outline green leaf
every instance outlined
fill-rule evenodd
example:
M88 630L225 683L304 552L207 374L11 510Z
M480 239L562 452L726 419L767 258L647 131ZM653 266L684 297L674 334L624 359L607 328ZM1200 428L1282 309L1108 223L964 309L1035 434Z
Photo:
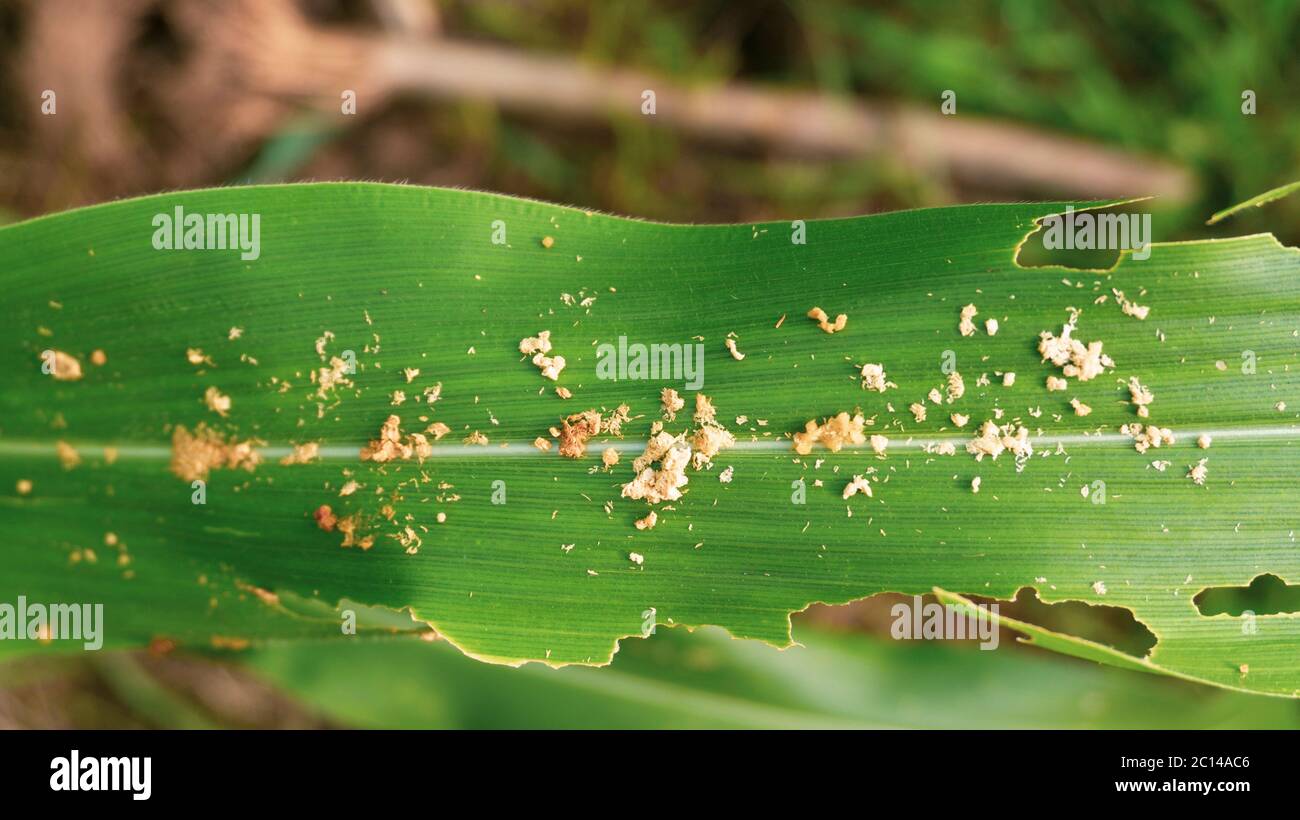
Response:
M1247 200L1215 213L1205 224L1212 225L1251 207L1259 207L1285 197L1300 190L1300 180L1270 190L1255 196Z
M446 645L407 640L303 642L256 650L246 662L259 675L340 724L368 728L974 728L1300 728L1300 718L1292 702L1181 687L1173 682L1021 652L989 651L937 642L899 642L831 633L796 624L798 646L779 652L756 642L734 641L718 629L661 630L650 640L626 642L607 670L572 666L554 671L533 663L517 670L473 662Z
M1294 613L1259 616L1253 634L1232 616L1202 617L1191 600L1204 586L1243 586L1261 572L1300 579L1296 540L1298 256L1266 235L1154 246L1147 261L1125 254L1111 273L1018 268L1013 255L1037 221L1066 203L965 206L807 223L807 244L793 244L791 223L692 227L646 223L483 193L352 183L235 188L170 194L79 210L0 229L0 254L9 318L1 334L0 501L8 532L0 569L10 599L105 602L108 646L136 646L162 635L185 645L339 635L337 619L287 608L274 593L316 598L326 614L342 599L415 614L472 657L501 662L607 663L621 638L640 635L650 609L659 625L719 625L735 636L788 645L789 615L815 601L842 603L886 590L919 593L935 588L1004 598L1033 585L1044 601L1079 600L1127 608L1159 638L1150 663L1189 678L1252 691L1293 695L1300 686L1300 621ZM597 379L597 348L623 336L633 343L704 344L704 391L739 442L691 480L652 531L632 527L649 505L619 497L668 385L692 399L681 378ZM244 261L236 251L155 251L153 219L182 205L187 213L259 213L261 257ZM212 470L202 506L168 466L173 430L205 424L231 439L265 441L265 461L254 470ZM1104 343L1115 371L1049 394L1038 333L1060 332L1070 306L1082 309L1076 337ZM807 422L859 407L892 442L884 459L862 446L796 458L787 437ZM620 439L600 435L580 462L529 445L569 413L626 404L633 414ZM409 434L436 420L451 428L426 460L375 465L358 457L391 412ZM1036 454L1019 469L1010 454L977 462L962 446L997 411L1026 425ZM1135 375L1156 394L1149 421L1174 429L1177 443L1140 455L1120 426L1138 420L1125 385ZM519 340L545 330L567 365L558 382L574 393L566 402L518 350ZM360 514L377 539L372 549L340 548L340 533L318 530L312 512L328 503L338 515ZM965 378L966 395L916 423L906 408L943 383L947 351ZM316 400L317 339L327 358L355 351L353 385ZM84 378L58 382L39 369L47 348L77 356ZM996 336L958 334L959 310L970 302L1002 324ZM898 387L882 394L861 389L858 366L879 361ZM845 330L828 336L803 315L814 305L849 316ZM304 442L320 443L323 460L284 467L277 459ZM840 498L850 476L874 471L873 497ZM1120 312L1111 287L1151 309L1145 321ZM205 406L209 387L232 399L226 418ZM600 470L599 451L612 444L624 454L612 471ZM430 407L409 397L438 382L442 399ZM61 467L56 441L80 452L79 466ZM954 442L957 455L927 455L922 442ZM395 538L406 525L422 540L413 555ZM1203 457L1210 473L1203 487L1184 476ZM792 504L792 481L806 479L806 504ZM736 362L723 347L730 332L747 358ZM689 406L667 430L693 429ZM460 443L475 430L490 437L487 447ZM1087 418L1072 415L1072 397L1094 408ZM31 641L3 641L0 652L34 648ZM506 504L492 504L495 481L505 482ZM972 419L963 431L947 419L954 410ZM1208 452L1194 444L1201 432L1215 437ZM491 242L499 219L509 243ZM362 488L340 498L348 479Z

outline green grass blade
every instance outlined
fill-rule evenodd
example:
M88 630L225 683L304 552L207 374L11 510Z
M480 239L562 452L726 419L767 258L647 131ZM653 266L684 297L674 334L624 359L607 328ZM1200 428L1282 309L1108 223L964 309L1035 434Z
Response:
M1273 189L1215 213L1207 220L1206 225L1213 225L1248 208L1259 207L1285 197L1300 190L1300 180Z

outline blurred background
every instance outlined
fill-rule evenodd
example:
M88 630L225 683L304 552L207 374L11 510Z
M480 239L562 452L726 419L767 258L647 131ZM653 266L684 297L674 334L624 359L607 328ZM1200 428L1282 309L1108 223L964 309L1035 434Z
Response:
M845 0L603 0L0 0L0 224L64 209L169 189L283 181L362 179L496 191L661 221L730 222L839 216L977 201L1150 196L1157 241L1271 231L1288 244L1300 243L1300 197L1206 228L1210 213L1300 176L1300 3L1154 0L1143 2L849 2ZM393 638L261 647L235 654L138 653L31 658L0 664L0 727L537 727L822 726L1011 727L1300 726L1300 705L1098 667L1018 645L1008 633L994 653L960 642L891 641L889 607L900 598L884 594L846 607L814 607L794 618L799 647L782 652L714 632L661 629L651 640L626 640L611 669L503 669L469 661L441 642ZM1143 654L1156 638L1125 611L1077 604L1043 605L1027 590L1002 613ZM1250 588L1203 596L1206 614L1300 610L1285 585L1263 579Z

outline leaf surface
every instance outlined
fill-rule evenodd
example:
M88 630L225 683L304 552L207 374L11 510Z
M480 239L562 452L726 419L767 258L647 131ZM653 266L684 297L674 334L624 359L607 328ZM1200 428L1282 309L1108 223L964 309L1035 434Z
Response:
M1005 598L1030 585L1047 601L1079 600L1129 608L1159 639L1150 663L1192 679L1288 696L1300 688L1300 621L1294 613L1260 616L1249 635L1238 618L1200 616L1191 599L1205 586L1244 585L1261 572L1300 580L1296 499L1300 257L1267 235L1155 246L1145 262L1124 254L1113 272L1018 268L1014 253L1039 220L1068 203L977 205L806 223L806 244L793 243L791 222L730 226L661 225L467 191L352 183L253 187L175 193L78 210L0 229L8 321L0 334L0 499L8 535L0 560L7 599L105 602L108 646L139 646L160 635L187 645L340 634L337 620L288 610L276 593L410 610L471 656L494 661L602 664L651 617L661 625L718 625L739 637L789 644L789 614L815 602L842 603L879 592L944 590ZM703 391L738 442L697 472L651 531L632 526L651 507L620 497L669 386L693 401L681 372L650 379L598 379L599 345L703 344ZM153 219L180 206L188 213L259 213L260 258L244 261L236 250L156 251ZM253 470L212 470L202 506L192 503L192 485L168 470L174 430L203 424L234 441L256 440L265 460ZM1103 342L1115 370L1048 393L1038 334L1061 331L1070 307L1081 309L1076 338ZM883 459L864 446L796 457L788 438L809 420L857 409L891 442ZM531 447L568 413L631 407L621 438L599 435L579 462ZM391 413L409 434L438 421L450 427L426 460L377 465L358 456ZM1010 454L978 462L963 449L980 423L1022 423L1036 452L1019 466ZM1155 394L1150 421L1173 430L1177 442L1141 455L1120 426L1138 421L1126 382L1134 375ZM320 504L368 522L373 549L345 548L312 520ZM545 330L567 365L556 384L518 352L519 340ZM356 355L352 385L318 398L312 375L346 350ZM84 377L64 382L41 373L43 350L75 355ZM928 404L926 393L945 384L945 361L964 375L965 395L951 404ZM883 394L861 388L860 366L880 362L896 387ZM844 331L826 335L804 314L814 305L849 318ZM307 465L278 462L302 443L318 443L323 458ZM1122 313L1111 288L1151 309L1145 321ZM853 474L872 480L873 496L840 497ZM958 333L960 308L977 305L977 335ZM232 402L223 417L204 402L210 387ZM602 470L599 452L611 445L623 452L615 468ZM689 403L668 431L695 430ZM440 382L441 399L431 406L413 397ZM61 464L57 441L80 454L76 467ZM952 441L956 455L932 455L922 447ZM723 343L734 332L743 361L733 360ZM1185 476L1206 457L1203 487ZM1094 408L1087 418L1073 415L1070 397ZM923 423L907 410L914 401L930 405ZM807 503L791 503L801 478ZM462 443L477 431L488 445Z

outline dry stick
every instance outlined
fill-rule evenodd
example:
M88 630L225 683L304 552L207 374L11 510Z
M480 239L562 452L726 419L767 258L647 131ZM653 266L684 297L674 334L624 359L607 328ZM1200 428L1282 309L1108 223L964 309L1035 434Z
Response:
M757 142L769 147L801 154L849 157L875 153L897 158L913 167L945 167L959 181L987 188L1029 188L1099 198L1154 194L1174 200L1189 199L1195 187L1191 175L1181 167L1044 131L967 116L947 116L910 107L887 107L807 93L778 91L740 83L717 87L684 88L638 72L600 69L562 58L528 55L500 47L447 41L375 38L368 49L371 77L394 91L420 92L448 98L474 98L521 110L593 120L619 115L640 116L643 90L656 92L656 121L708 139L734 143Z
M801 155L844 157L880 154L924 171L944 168L956 180L986 189L1029 190L1099 198L1152 194L1183 201L1193 194L1193 177L1181 167L1040 130L961 115L949 116L912 107L892 107L804 92L785 92L747 84L687 88L638 72L603 69L566 58L523 54L503 47L426 37L400 23L401 34L361 34L309 24L287 0L177 0L177 22L203 32L196 42L206 62L207 75L226 77L267 101L314 97L321 109L337 112L341 88L355 89L365 109L373 111L386 95L403 92L453 99L474 98L514 109L592 120L640 116L643 90L656 92L656 114L652 120L713 141L756 144ZM214 7L222 11L212 26Z
M389 31L409 36L437 36L441 30L441 22L438 6L428 0L371 0L370 5L384 28Z

